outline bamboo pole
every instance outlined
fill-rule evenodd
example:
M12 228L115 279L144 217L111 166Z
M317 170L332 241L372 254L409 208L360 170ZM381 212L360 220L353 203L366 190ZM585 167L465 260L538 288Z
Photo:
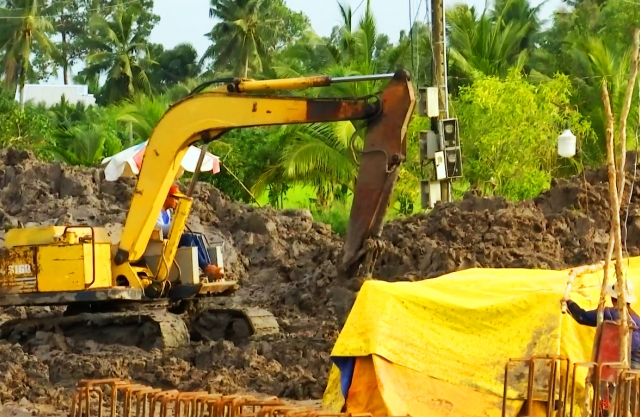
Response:
M616 269L618 293L618 307L620 319L621 333L621 356L624 364L630 366L629 355L630 340L628 319L629 315L626 298L627 286L627 281L622 270L622 245L620 223L620 203L624 195L625 177L626 147L626 138L627 120L632 100L632 97L638 72L638 58L640 47L640 30L636 28L634 32L632 58L628 83L622 110L620 117L619 132L621 155L619 178L618 191L619 196L616 215L614 219L614 223L617 221L615 240L616 261Z
M625 298L626 282L622 269L622 247L620 221L620 207L623 203L626 171L626 137L627 121L639 67L638 62L640 47L640 29L634 30L632 57L629 78L621 115L619 128L620 148L620 161L617 174L615 163L615 150L614 127L615 121L610 100L606 78L602 81L602 95L606 118L606 140L608 176L609 181L611 221L608 246L603 269L603 277L598 306L596 340L598 340L603 319L609 266L615 248L616 254L616 261L615 266L618 288L623 288L618 299L621 333L621 361L629 367L629 332L627 304ZM594 342L592 353L592 361L596 361L597 355L597 347ZM585 387L591 386L591 372L588 373ZM586 398L585 407L582 415L588 415L588 399Z
M617 184L617 176L615 160L614 118L606 78L602 83L602 96L605 109L606 121L606 130L605 134L606 142L607 164L609 186L610 208L611 219L614 239L615 269L617 281L617 288L621 289L625 288L624 277L622 267L622 245L620 221L620 208ZM629 366L628 350L627 348L629 341L628 324L626 303L624 291L618 291L618 307L620 314L621 355L620 360L624 366Z
M619 133L621 152L621 156L618 181L619 199L620 204L622 204L624 191L625 178L626 170L625 172L626 155L627 121L632 101L632 97L638 73L638 58L640 46L640 29L636 28L634 32L633 41L633 47L631 59L631 63L629 77L624 101L620 116Z
M621 113L619 127L620 151L620 161L617 174L615 168L615 149L614 126L615 121L611 105L606 78L602 84L602 94L607 122L606 126L607 160L610 196L610 205L612 220L610 241L605 262L598 317L601 321L600 305L604 297L603 291L606 287L606 280L608 276L608 268L613 250L616 256L615 268L618 292L618 309L620 318L621 334L621 360L626 366L630 365L628 355L629 336L628 313L626 298L626 280L624 274L622 261L623 261L621 232L620 223L620 207L623 201L625 180L626 146L626 138L627 120L630 109L635 83L638 73L638 56L640 48L640 30L636 29L634 33L632 57L628 83Z

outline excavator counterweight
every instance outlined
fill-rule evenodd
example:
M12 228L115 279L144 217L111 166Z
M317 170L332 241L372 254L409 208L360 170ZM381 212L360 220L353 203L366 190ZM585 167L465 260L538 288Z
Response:
M341 270L353 276L364 261L369 271L375 261L370 254L371 242L379 238L383 221L406 150L406 130L414 109L415 97L408 73L402 70L391 74L334 78L323 76L259 81L238 79L207 91L200 89L170 107L151 133L119 243L112 245L103 228L71 225L14 229L7 233L4 247L0 249L0 306L68 306L65 315L60 317L12 321L0 326L0 337L18 340L40 329L55 326L69 329L87 322L100 327L135 326L136 317L144 328L127 340L155 347L174 347L188 342L192 338L236 340L279 331L277 322L269 311L232 303L229 297L239 286L234 280L209 281L198 274L198 266L189 255L180 260L179 251L195 249L178 247L192 206L191 186L187 192L176 197L178 201L167 237L156 226L156 221L171 186L179 173L182 159L190 146L200 142L208 144L230 130L250 127L322 122L359 121L358 132L365 135ZM362 98L308 98L300 96L278 96L277 91L329 86L336 83L382 80L390 80L380 95ZM223 267L221 251L211 247L217 266ZM149 332L159 332L155 339L149 337Z

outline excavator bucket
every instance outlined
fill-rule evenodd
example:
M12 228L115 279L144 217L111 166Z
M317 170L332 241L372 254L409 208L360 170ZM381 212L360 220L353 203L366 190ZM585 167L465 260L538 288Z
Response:
M401 163L406 159L406 138L407 130L415 105L415 96L408 72L398 70L381 95L381 112L367 122L364 144L358 173L349 223L343 251L342 273L352 278L361 266L366 270L365 275L370 275L375 259L375 253L380 251L380 244L375 241L381 234L383 222L398 176Z

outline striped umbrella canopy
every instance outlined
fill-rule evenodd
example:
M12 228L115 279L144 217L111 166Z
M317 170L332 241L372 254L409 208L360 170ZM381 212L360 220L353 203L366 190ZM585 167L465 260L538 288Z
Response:
M139 144L124 150L112 156L103 159L101 165L104 166L105 178L108 181L115 181L121 177L127 177L136 176L139 174L143 158L147 145L148 140ZM190 145L181 163L181 169L179 176L185 171L194 172L201 152L199 148ZM220 170L220 164L219 157L208 152L207 151L201 167L201 172L210 172L216 175Z

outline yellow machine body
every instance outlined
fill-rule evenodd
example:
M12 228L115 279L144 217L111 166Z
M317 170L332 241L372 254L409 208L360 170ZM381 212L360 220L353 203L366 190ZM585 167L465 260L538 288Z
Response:
M113 245L105 229L82 226L50 226L12 229L7 233L4 247L0 248L0 307L27 305L68 305L67 316L57 324L74 322L69 317L80 312L101 314L107 311L121 323L123 315L138 322L141 308L149 309L148 318L158 325L162 334L171 335L162 342L163 346L173 346L188 340L188 332L178 315L186 312L197 315L205 311L216 318L216 325L226 336L232 333L240 338L252 335L278 332L278 324L272 314L264 310L235 305L220 305L220 295L228 295L239 287L235 280L211 281L192 277L200 272L191 248L178 248L192 207L191 189L186 195L179 195L168 234L158 238L156 223L171 186L182 169L181 162L190 146L200 141L208 144L230 130L250 127L359 120L364 136L364 143L344 250L345 271L350 271L364 260L369 264L367 241L380 235L382 224L400 168L406 156L406 132L415 104L414 90L407 72L400 70L392 74L356 77L311 77L260 81L236 79L224 86L206 91L199 88L169 108L151 132L119 242ZM382 92L374 97L320 98L273 94L279 90L292 90L327 86L339 82L373 81L379 79L390 79ZM11 337L15 323L0 324L0 338ZM200 327L194 320L190 329L204 336L209 330L206 318ZM48 318L30 324L30 331L50 327L52 321ZM181 268L178 253L188 259L190 249L191 259L184 260L196 268ZM174 279L175 271L191 270L191 275ZM161 315L158 310L175 314ZM16 337L29 333L21 330Z
M89 289L108 288L113 285L111 270L111 240L104 228L51 226L11 229L6 234L5 247L1 249L3 253L0 257L0 293L23 293L73 291L83 291Z

